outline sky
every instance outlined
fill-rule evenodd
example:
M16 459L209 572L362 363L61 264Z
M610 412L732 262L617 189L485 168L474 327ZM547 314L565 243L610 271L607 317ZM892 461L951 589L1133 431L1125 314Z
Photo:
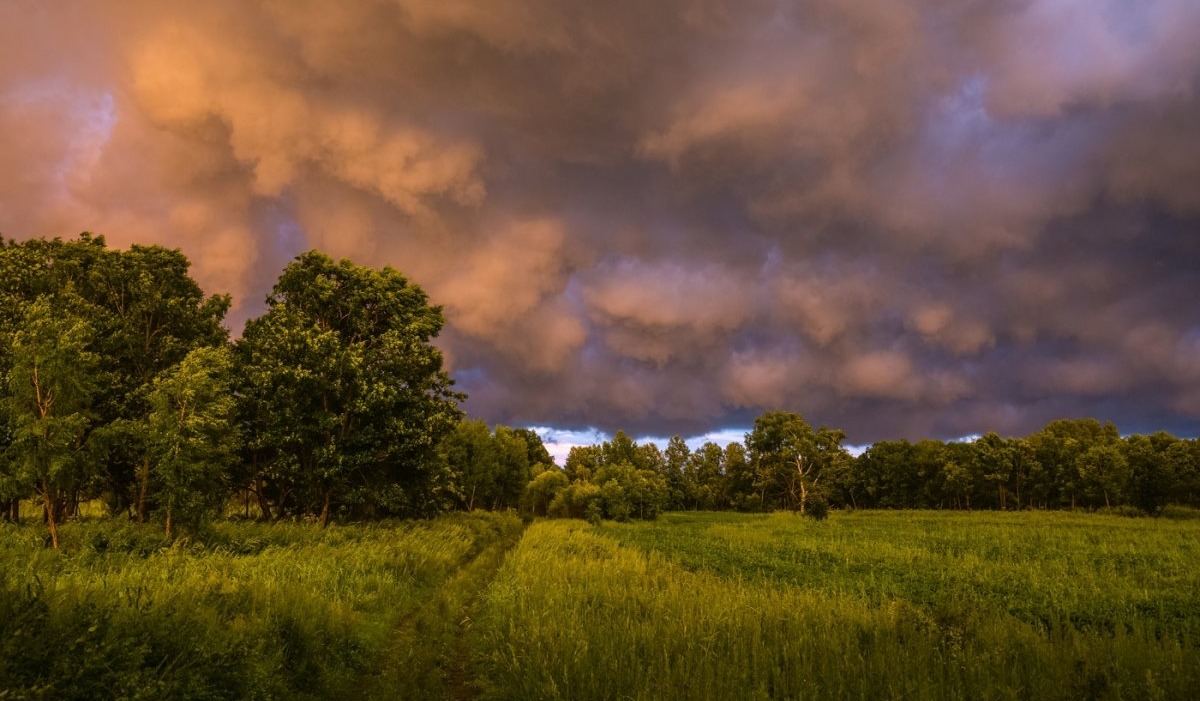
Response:
M799 411L813 424L842 428L850 444L983 433L1026 436L1056 417L1092 417L1115 422L1122 431L1200 434L1200 4L1193 0L610 0L341 0L1 0L0 5L0 233L12 239L103 233L111 245L159 244L184 250L205 290L233 294L232 330L257 314L284 264L311 247L367 265L393 265L444 307L447 325L438 341L471 415L495 423L646 436L736 435L765 410Z

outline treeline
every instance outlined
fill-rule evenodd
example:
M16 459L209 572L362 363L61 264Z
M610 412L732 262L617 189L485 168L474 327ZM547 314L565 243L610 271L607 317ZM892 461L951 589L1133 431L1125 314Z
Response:
M310 517L324 524L334 517L419 516L452 507L459 490L437 448L462 417L439 351L430 344L445 323L439 307L430 306L424 292L393 269L373 270L309 251L286 267L272 290L265 314L248 322L241 338L232 344L222 322L231 302L227 295L205 296L188 272L190 263L180 251L136 245L125 251L107 249L103 238L85 234L74 240L0 241L0 509L7 520L19 519L22 499L39 503L52 546L58 546L58 525L78 512L80 503L102 499L109 513L159 523L167 530L196 527L225 508L231 496L240 493L262 518Z
M0 241L0 514L18 521L21 501L39 504L50 544L58 546L58 525L77 514L82 503L101 500L109 514L160 524L167 532L196 529L237 501L246 515L269 520L424 516L450 509L519 509L528 514L599 519L653 518L665 509L793 510L821 518L829 507L990 509L1127 507L1154 514L1170 502L1200 507L1200 443L1161 434L1120 438L1114 426L1093 420L1062 420L1024 439L988 434L972 442L879 442L856 458L846 452L842 430L811 427L799 413L771 412L759 417L743 442L692 450L676 435L662 451L654 443L638 444L622 432L601 445L574 448L560 470L535 432L466 420L433 341L445 321L420 288L391 268L375 270L309 251L288 264L271 291L265 313L247 323L242 337L232 343L222 322L231 302L226 295L205 296L188 272L190 263L178 250L136 245L125 251L107 249L103 238L85 234L74 240Z
M602 445L572 448L560 476L542 475L529 485L539 496L555 484L559 489L537 499L551 515L591 515L616 518L657 514L661 510L792 510L822 519L830 508L938 509L1123 509L1154 515L1171 503L1200 509L1200 439L1183 440L1164 433L1121 437L1113 424L1090 419L1057 419L1029 437L1005 438L991 432L970 442L882 440L855 458L843 446L845 435L841 430L811 427L799 413L771 412L759 417L744 441L721 446L710 442L693 451L676 435L662 452L654 443L638 444L621 431ZM650 500L631 512L624 504L628 493Z

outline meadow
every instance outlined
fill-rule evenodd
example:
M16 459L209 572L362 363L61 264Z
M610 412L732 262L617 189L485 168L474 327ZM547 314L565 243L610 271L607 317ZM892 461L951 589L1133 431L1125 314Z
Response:
M310 523L217 522L202 538L165 541L160 531L118 519L90 520L65 525L61 550L46 549L41 524L0 525L0 699L380 699L445 697L457 681L455 647L465 649L456 625L469 593L486 582L502 554L519 538L522 522L512 515L460 514L424 521L335 526L323 530Z
M1020 699L1177 699L1200 698L1200 522L1052 513L849 512L820 523L787 514L670 513L654 522L590 526L565 520L532 525L487 592L475 643L489 698L590 699L815 699L823 698Z
M835 512L823 523L789 514L669 513L651 522L589 524L575 520L539 520L526 527L513 514L452 514L429 520L318 527L311 523L218 522L200 536L167 542L157 531L113 518L66 523L61 550L46 549L40 524L0 525L0 699L754 699L1200 699L1200 521L1071 513Z

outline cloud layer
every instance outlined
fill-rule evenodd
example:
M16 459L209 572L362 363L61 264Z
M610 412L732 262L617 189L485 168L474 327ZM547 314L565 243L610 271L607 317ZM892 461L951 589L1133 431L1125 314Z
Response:
M97 231L116 244L159 243L185 250L205 288L236 295L235 324L254 314L285 261L306 248L402 269L444 306L450 324L441 342L475 414L494 421L665 434L744 424L763 409L790 409L848 431L852 440L1030 431L1053 417L1086 415L1115 420L1123 429L1198 432L1200 415L1200 9L1193 0L952 2L721 0L583 3L544 0L154 1L13 0L0 5L0 232L20 238Z

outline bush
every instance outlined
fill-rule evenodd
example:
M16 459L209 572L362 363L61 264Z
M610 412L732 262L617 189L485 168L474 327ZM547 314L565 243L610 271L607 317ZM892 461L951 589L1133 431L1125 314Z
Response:
M1167 505L1157 514L1161 518L1172 520L1200 520L1200 509L1178 505Z
M534 516L544 516L548 514L550 505L561 491L568 486L568 480L565 474L557 469L550 469L542 472L532 479L526 486L520 498L520 504L522 513Z
M599 486L586 482L576 482L560 490L550 503L547 510L549 516L560 518L585 518L590 507L595 503L597 509L602 510L602 494Z
M830 508L828 500L822 495L816 495L809 498L806 504L805 516L814 520L822 521L828 518Z
M1146 517L1148 514L1143 510L1131 505L1117 505L1119 506L1105 507L1097 509L1097 513L1111 515L1134 518Z

